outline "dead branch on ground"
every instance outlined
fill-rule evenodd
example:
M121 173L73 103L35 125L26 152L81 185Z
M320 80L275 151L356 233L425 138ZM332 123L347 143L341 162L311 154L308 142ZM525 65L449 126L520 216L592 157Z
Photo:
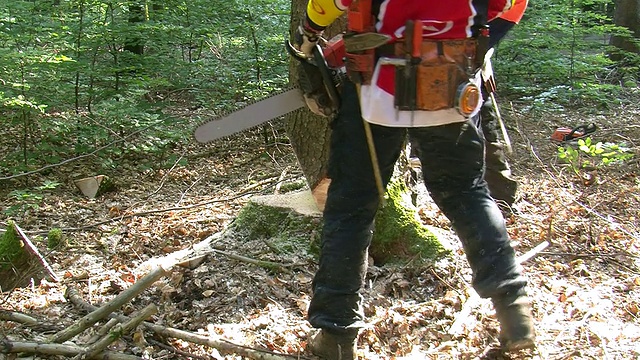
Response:
M53 355L74 356L83 352L84 348L76 345L58 344L52 344L32 342L10 341L5 339L0 342L0 353L26 353L48 355ZM115 360L141 360L141 357L110 351L104 351L93 357L94 359Z
M164 337L175 338L195 344L202 345L217 349L221 354L235 354L244 357L257 360L277 360L300 359L308 359L310 358L297 355L280 354L269 351L236 344L221 338L215 338L210 335L206 336L170 327L166 327L148 322L141 322L146 329ZM65 297L76 306L87 311L94 311L98 308L84 300L75 289L68 288ZM129 318L123 315L110 314L114 317L123 322L127 322Z
M160 278L167 274L167 270L161 267L157 267L133 285L118 295L108 303L88 314L73 325L66 329L57 333L49 339L49 342L56 343L60 343L68 340L86 329L100 320L106 317L117 309L131 300L154 283Z
M139 312L140 313L123 324L117 324L109 333L93 344L87 347L83 353L77 355L72 359L77 360L89 359L93 358L103 351L112 343L124 335L129 333L137 327L141 323L156 313L158 309L154 304L150 304Z
M0 320L16 322L31 327L38 326L40 323L40 321L28 315L18 312L0 309Z

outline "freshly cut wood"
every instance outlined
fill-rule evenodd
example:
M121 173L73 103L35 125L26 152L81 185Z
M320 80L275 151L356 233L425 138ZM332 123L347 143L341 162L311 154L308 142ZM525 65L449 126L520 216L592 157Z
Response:
M95 176L78 179L74 181L75 184L80 190L84 195L91 199L95 198L104 188L109 179L106 175L97 175Z

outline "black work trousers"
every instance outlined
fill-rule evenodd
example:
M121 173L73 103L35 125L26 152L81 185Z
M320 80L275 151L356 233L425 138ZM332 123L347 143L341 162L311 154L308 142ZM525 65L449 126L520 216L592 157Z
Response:
M526 283L515 261L515 253L510 245L502 214L490 196L484 178L484 142L480 131L472 121L441 126L414 128L397 128L371 125L379 164L385 187L389 181L407 136L417 144L417 154L421 160L425 184L435 202L448 218L462 242L469 263L473 271L473 286L482 297L497 297L522 290ZM319 267L312 284L313 294L308 313L310 325L340 334L355 334L362 323L363 318L361 293L366 273L368 250L372 236L374 218L379 205L379 198L363 125L355 86L349 83L344 86L340 112L333 124L329 165L330 185L324 212L324 220Z

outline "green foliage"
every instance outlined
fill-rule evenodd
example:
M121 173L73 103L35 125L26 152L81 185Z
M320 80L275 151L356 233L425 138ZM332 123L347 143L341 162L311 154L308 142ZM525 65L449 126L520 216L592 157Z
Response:
M286 0L264 1L235 0L224 2L168 0L154 3L145 9L148 21L131 21L135 16L129 3L98 0L72 1L4 2L0 12L0 118L15 141L0 161L5 176L35 169L105 147L96 157L98 170L114 170L121 158L137 160L141 170L172 166L170 154L178 145L190 141L193 124L188 116L178 119L166 115L165 109L187 104L188 108L205 107L214 112L229 110L244 102L253 101L285 86L288 78L288 57L281 46L288 31L290 2ZM128 45L143 45L144 53L140 55L126 50ZM133 133L138 134L127 141L118 141ZM118 146L107 146L116 141Z
M192 113L220 113L263 97L288 85L288 58L282 46L289 30L290 0L235 0L214 2L202 0L168 0L150 3L144 10L146 19L140 19L134 10L137 3L100 0L48 1L4 1L0 10L0 110L6 147L0 160L1 176L9 176L100 150L93 159L96 172L116 171L124 159L135 162L140 171L171 167L177 162L173 151L191 140L191 131L199 119ZM637 54L627 54L623 68L610 60L608 41L611 34L631 36L630 30L617 27L612 22L613 0L542 0L531 2L524 18L498 47L494 63L502 94L527 101L532 108L558 109L585 104L594 109L606 108L610 103L624 101L623 86L633 86L636 81L640 60ZM143 55L126 50L132 45L143 45ZM178 165L187 166L184 159Z
M27 190L13 190L6 196L15 203L3 210L3 213L8 216L23 215L31 210L35 210L39 209L41 201L42 201L47 190L53 190L59 185L59 183L47 180L40 186Z
M609 165L623 163L631 159L634 155L629 147L624 143L617 144L608 142L606 143L599 142L593 143L591 138L577 140L577 149L570 145L562 146L558 147L558 158L569 164L573 172L580 176L581 169L592 168L596 168Z
M64 239L64 234L60 228L52 228L47 234L47 246L49 249L53 249L58 247L59 245L63 243Z
M522 20L497 47L494 64L498 78L501 94L511 97L517 97L529 103L533 109L540 108L547 110L564 110L568 107L587 104L595 110L608 108L609 104L621 102L620 87L619 65L610 60L609 54L611 50L609 39L612 34L628 33L628 30L615 26L612 20L614 0L541 0L531 2Z

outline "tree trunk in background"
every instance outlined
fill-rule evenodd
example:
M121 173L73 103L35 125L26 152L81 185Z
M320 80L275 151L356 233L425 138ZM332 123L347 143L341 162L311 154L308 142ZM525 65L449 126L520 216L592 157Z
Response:
M146 6L144 1L136 1L130 3L128 7L129 11L129 16L128 21L131 29L128 34L126 43L124 47L125 50L138 55L142 55L144 51L144 46L142 38L139 35L135 28L138 24L144 22L146 19Z
M329 152L329 147L331 130L329 126L329 119L317 116L305 108L286 117L286 130L299 163L318 206L322 211L326 197L326 193L330 180L327 175L327 168ZM307 0L292 0L291 9L291 18L290 35L297 28L305 13ZM325 32L325 37L330 38L346 28L346 19L343 17L331 25ZM290 84L297 84L297 72L298 60L292 59L290 63Z
M634 39L622 36L612 36L609 44L625 52L640 53L640 47L632 41L634 40L638 41L640 38L640 0L617 0L614 17L614 21L617 26L625 27L629 29ZM624 54L618 52L610 55L612 60L617 61L624 59Z

